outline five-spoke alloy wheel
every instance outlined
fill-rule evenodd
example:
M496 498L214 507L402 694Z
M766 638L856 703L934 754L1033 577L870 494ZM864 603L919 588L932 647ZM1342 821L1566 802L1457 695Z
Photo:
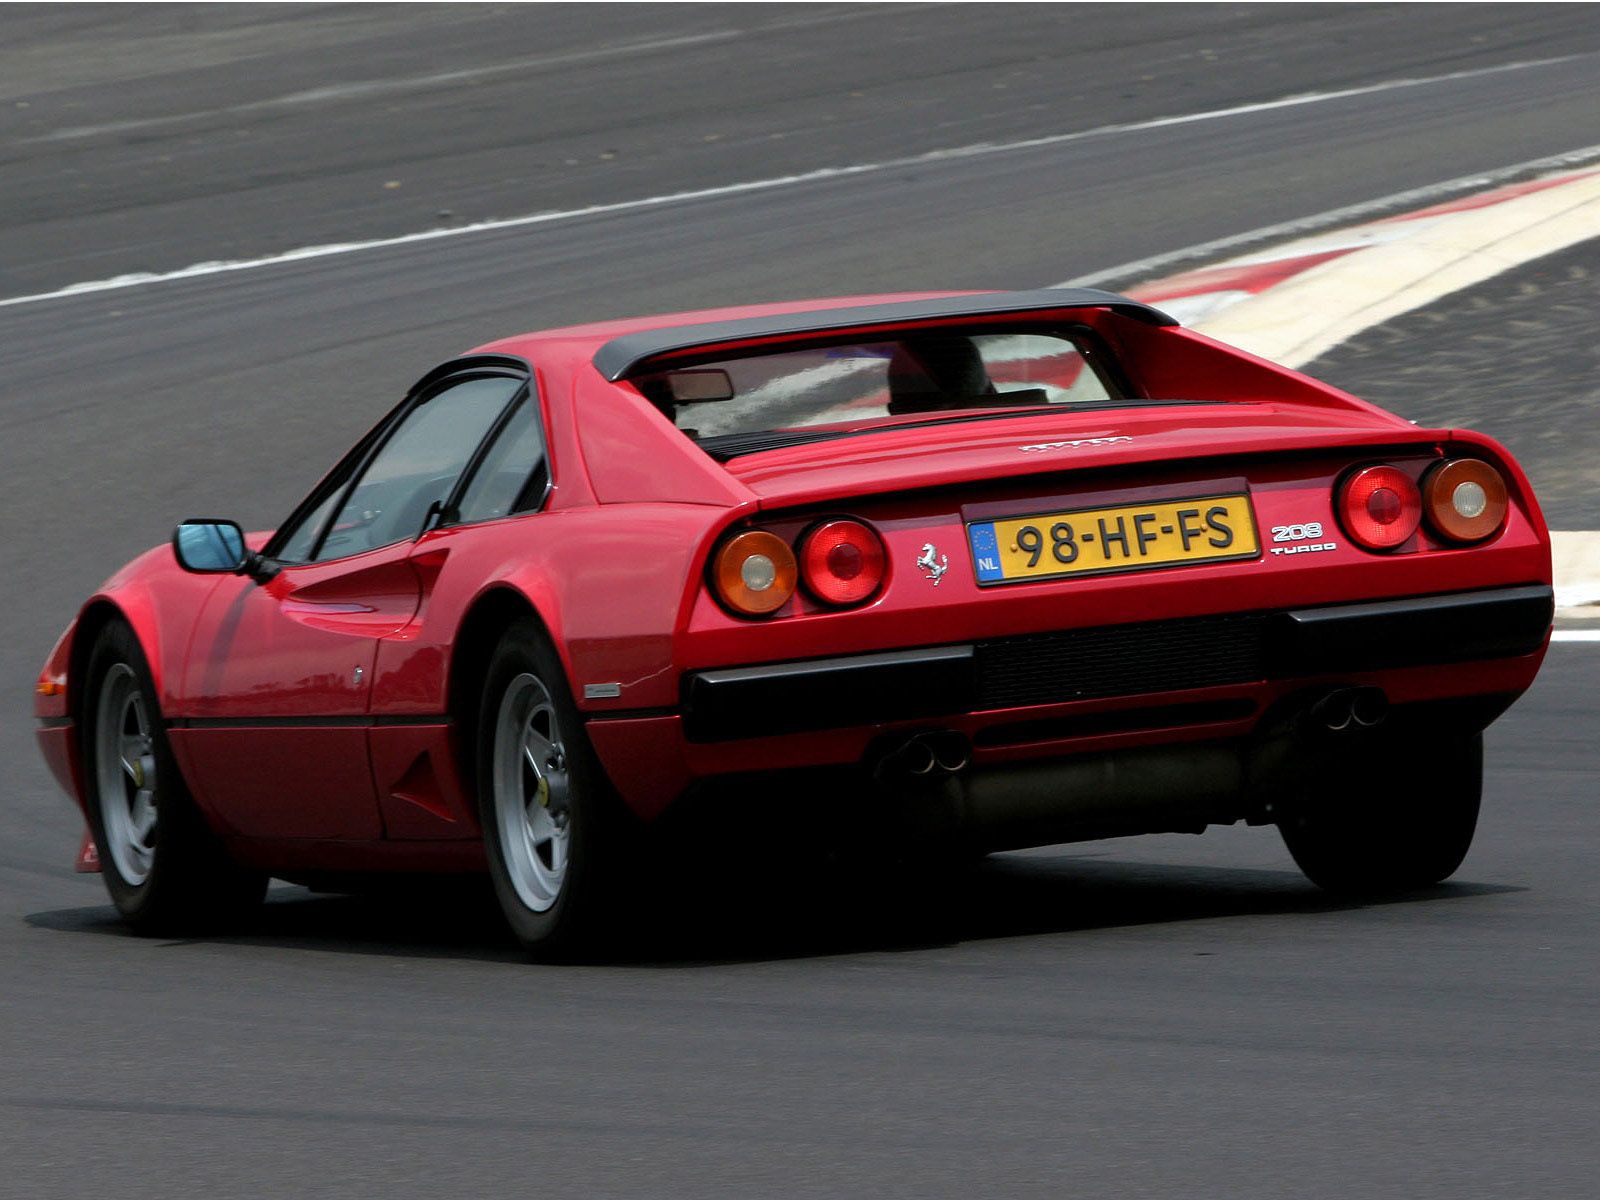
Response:
M538 624L529 618L508 628L490 659L478 712L478 796L491 882L512 933L530 950L546 958L594 949L604 924L617 915L621 884L627 873L628 821L592 750L558 656Z
M108 893L123 917L140 932L167 934L222 927L262 899L267 877L236 865L197 809L168 746L156 692L142 649L129 626L114 620L102 627L91 649L84 678L84 702L80 708L84 777L89 789L86 812Z
M123 880L137 887L148 878L155 852L157 770L149 711L132 667L123 661L113 664L102 681L97 704L94 753L99 810L105 832L107 857Z
M535 674L523 673L511 680L502 698L494 734L492 788L494 812L507 875L520 900L533 912L547 912L559 898L569 858L571 835L570 782L559 716L548 689Z

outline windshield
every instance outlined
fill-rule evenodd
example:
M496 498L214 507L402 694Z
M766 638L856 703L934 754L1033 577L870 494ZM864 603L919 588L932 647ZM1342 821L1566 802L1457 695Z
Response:
M883 419L1104 402L1121 398L1086 341L1064 333L1031 330L972 333L921 331L884 339L747 355L635 377L637 388L690 436L702 441L763 432L833 426L849 428Z

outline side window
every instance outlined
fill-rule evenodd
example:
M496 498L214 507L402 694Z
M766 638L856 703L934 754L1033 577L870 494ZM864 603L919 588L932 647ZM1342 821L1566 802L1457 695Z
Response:
M339 559L417 536L433 504L445 500L472 455L523 381L496 375L466 380L437 392L413 408L377 452L336 515L315 554L316 561Z
M537 472L542 480L545 469L543 440L534 399L530 396L519 402L471 478L452 517L457 521L467 523L503 517L514 511Z
M291 564L307 562L315 549L317 540L330 514L364 460L379 431L387 422L387 417L377 429L370 431L342 458L319 484L316 490L294 510L275 534L267 548L270 558Z
M301 563L307 561L314 547L315 540L333 507L343 492L343 486L332 488L326 497L301 519L298 525L278 549L276 557L284 563Z

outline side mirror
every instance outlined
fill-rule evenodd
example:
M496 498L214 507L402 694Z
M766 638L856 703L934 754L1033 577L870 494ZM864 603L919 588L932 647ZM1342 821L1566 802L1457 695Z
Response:
M175 530L172 542L177 561L183 569L196 573L245 573L254 557L246 546L243 531L236 522L211 519L191 519L183 522Z

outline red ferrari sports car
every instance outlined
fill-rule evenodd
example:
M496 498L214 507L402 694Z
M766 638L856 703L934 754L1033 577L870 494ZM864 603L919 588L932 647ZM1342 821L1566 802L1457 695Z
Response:
M170 929L259 901L268 876L310 880L369 871L487 871L515 935L542 951L579 944L636 884L640 847L673 811L777 811L827 798L917 842L977 851L1234 823L1275 824L1310 879L1342 892L1429 886L1457 870L1474 832L1481 790L1483 730L1534 680L1553 613L1549 536L1526 477L1502 446L1475 432L1422 428L1333 388L1188 331L1154 308L1104 291L1045 291L876 297L712 311L560 329L497 341L435 368L267 535L197 519L114 575L83 607L43 667L35 696L43 753L90 828L80 862L100 869L117 908L138 929Z

